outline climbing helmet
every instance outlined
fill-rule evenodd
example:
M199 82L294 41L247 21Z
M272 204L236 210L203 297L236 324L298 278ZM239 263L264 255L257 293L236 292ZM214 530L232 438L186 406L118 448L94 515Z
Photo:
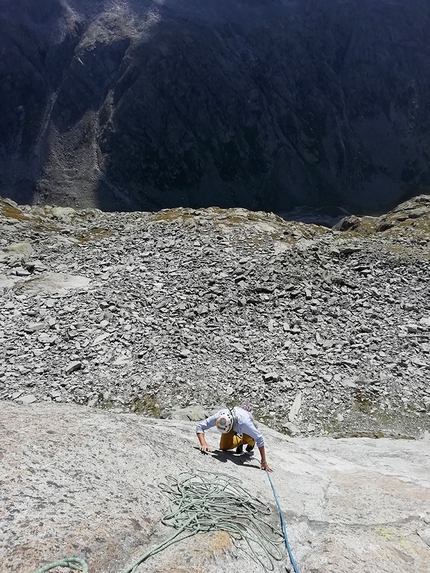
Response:
M219 431L223 434L225 434L231 431L234 425L234 418L233 414L230 409L226 409L221 411L216 422L216 426Z

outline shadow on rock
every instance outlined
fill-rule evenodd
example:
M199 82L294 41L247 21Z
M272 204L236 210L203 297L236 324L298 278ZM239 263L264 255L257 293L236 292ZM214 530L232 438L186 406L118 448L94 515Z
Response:
M212 452L212 457L217 460L223 463L232 462L237 465L243 466L247 466L254 469L259 469L259 465L254 465L250 462L256 461L255 459L246 455L237 455L232 452L228 451L220 450L216 450Z

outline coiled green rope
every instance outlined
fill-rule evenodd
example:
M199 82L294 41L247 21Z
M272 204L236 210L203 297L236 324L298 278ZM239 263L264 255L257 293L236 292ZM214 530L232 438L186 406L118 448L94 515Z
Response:
M284 559L284 555L280 548L283 542L283 535L273 526L263 519L271 513L270 507L251 496L240 484L239 479L217 474L182 473L177 479L169 475L166 479L167 483L160 484L160 488L170 499L170 511L161 520L163 524L173 527L176 531L172 536L137 559L124 573L136 573L138 566L152 556L167 548L174 543L203 532L214 531L224 531L229 533L234 543L240 540L245 540L249 549L249 555L267 571L274 571L274 562ZM35 573L43 573L56 566L68 566L78 570L75 561L80 562L82 573L88 573L87 565L81 559L66 559L61 562L56 562L41 568Z
M68 567L74 569L83 573L88 573L88 567L86 563L83 559L79 558L71 557L73 558L65 558L61 560L56 561L46 565L38 569L36 573L45 573L48 571L57 567Z

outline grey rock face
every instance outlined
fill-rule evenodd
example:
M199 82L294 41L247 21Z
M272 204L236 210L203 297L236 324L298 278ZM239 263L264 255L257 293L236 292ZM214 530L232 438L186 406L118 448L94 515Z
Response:
M32 395L23 395L25 396L21 396L16 399L17 401L18 402L24 405L28 405L38 401L37 400L36 396Z
M421 530L417 532L417 533L426 544L430 547L430 528L426 528L428 529Z
M240 206L280 211L299 205L344 204L357 209L379 210L430 184L428 164L430 101L430 58L427 36L430 19L430 6L421 0L399 1L377 0L306 0L202 1L188 0L147 1L40 0L36 11L33 1L2 2L0 29L2 56L0 64L0 147L1 194L25 203L39 202L108 209L155 209L178 206Z
M268 504L269 513L263 519L280 532L280 521L266 473L258 470L258 459L233 455L201 455L196 445L195 421L151 420L133 415L118 415L70 405L44 404L20 406L0 401L1 418L0 481L2 485L0 501L0 571L34 571L46 563L74 555L86 559L90 573L116 573L124 571L142 555L172 535L174 530L159 521L169 510L168 499L159 486L187 471L195 471L205 480L212 479L210 473L236 480L260 503ZM430 460L429 437L422 440L335 440L328 438L292 439L263 427L267 453L274 470L272 478L285 518L289 541L299 571L316 573L341 572L358 573L384 571L392 573L424 573L428 572L430 505ZM208 573L264 572L243 539L232 541L227 533L210 531L173 544L137 568L138 573L200 571ZM284 573L290 566L285 546L281 545L281 560L274 563L274 573ZM215 448L219 445L219 435L208 431L208 443ZM268 556L260 555L265 564Z

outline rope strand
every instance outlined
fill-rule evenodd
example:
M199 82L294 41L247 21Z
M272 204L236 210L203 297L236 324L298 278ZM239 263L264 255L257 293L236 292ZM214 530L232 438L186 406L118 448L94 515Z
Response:
M282 510L280 506L270 473L266 470L267 475L274 495L275 500L280 516L285 542L289 557L295 573L299 573L298 569L291 550L288 539L285 522Z
M284 559L284 554L280 547L283 541L283 537L276 527L264 520L271 512L270 507L251 496L240 484L239 480L230 476L217 474L187 473L179 474L178 478L167 476L166 483L161 483L160 488L170 500L170 511L162 517L161 523L177 530L170 537L138 558L124 573L136 573L140 564L175 543L200 533L212 531L225 531L229 534L233 544L237 547L240 540L245 541L249 550L248 555L266 571L274 571L275 562ZM44 573L56 567L69 567L84 573L88 573L88 567L83 559L71 558L52 563L41 568L35 573Z

